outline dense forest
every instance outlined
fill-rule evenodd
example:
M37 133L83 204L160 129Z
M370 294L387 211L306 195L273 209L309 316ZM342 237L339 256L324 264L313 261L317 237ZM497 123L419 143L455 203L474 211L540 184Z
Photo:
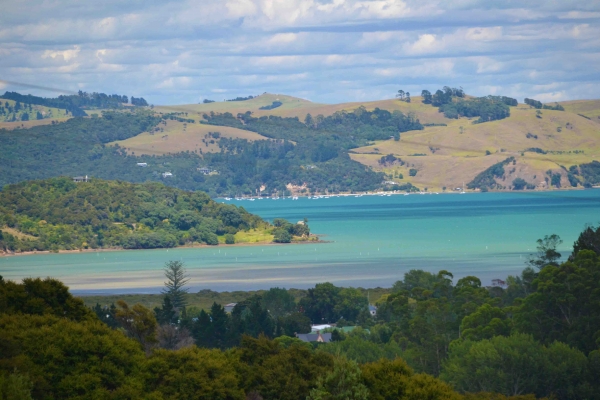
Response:
M337 287L329 283L318 284L297 301L286 289L274 288L236 304L230 314L216 302L209 310L186 309L185 266L177 260L167 263L163 306L152 310L120 301L109 307L86 308L60 281L26 278L22 283L0 280L0 394L8 388L23 393L24 398L90 398L331 399L530 399L542 397L560 399L599 399L600 352L597 339L600 332L600 227L587 227L578 238L567 261L561 263L557 247L562 242L556 234L540 239L523 272L485 287L477 277L467 276L455 281L449 271L434 273L412 269L376 302L376 316L369 315L367 300L359 289ZM330 343L305 343L294 336L309 330L311 323L335 322Z
M43 181L32 181L6 186L0 193L0 251L23 251L120 247L128 249L151 248L162 248L195 243L219 245L219 235L229 238L228 243L234 242L233 235L239 231L258 228L273 231L277 242L290 242L293 236L305 236L309 234L308 224L291 224L286 221L277 219L274 227L240 207L214 202L205 192L187 192L157 183L135 184L94 179L89 182L74 183L71 178L54 178ZM20 237L1 230L5 226L27 236Z

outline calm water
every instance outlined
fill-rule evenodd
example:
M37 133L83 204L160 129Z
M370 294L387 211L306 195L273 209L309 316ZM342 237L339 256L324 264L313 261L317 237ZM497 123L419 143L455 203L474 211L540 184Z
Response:
M449 270L458 278L467 275L477 275L487 284L492 279L519 273L523 268L527 255L535 250L535 241L547 234L557 233L564 239L563 254L568 254L578 234L586 224L600 222L600 190L526 194L520 193L447 194L433 195L340 197L327 199L269 200L233 202L267 219L282 217L294 222L307 217L313 232L326 235L322 238L331 243L317 244L232 247L221 246L213 248L127 251L67 254L48 254L0 258L0 275L14 280L30 276L51 276L63 280L76 292L158 292L163 282L161 269L167 260L183 260L189 269L193 289L210 288L214 290L246 290L278 286L304 288L319 282L330 281L336 284L367 287L390 286L411 268L419 268L432 271Z

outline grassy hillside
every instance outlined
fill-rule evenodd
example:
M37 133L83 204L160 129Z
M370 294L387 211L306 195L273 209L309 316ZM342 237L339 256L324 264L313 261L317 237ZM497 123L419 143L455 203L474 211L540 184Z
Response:
M15 109L16 102L12 100L0 99L0 129L6 129L27 128L35 126L51 124L54 121L64 121L72 117L63 109L53 108L39 105L23 106L18 110ZM41 115L41 119L37 118Z
M171 113L184 112L188 113L186 117L197 120L202 119L202 114L211 112L220 113L229 112L233 114L242 113L249 111L255 112L256 116L269 115L282 115L289 112L292 113L296 112L304 117L307 113L302 111L307 108L316 107L321 107L326 105L312 102L291 96L275 94L265 93L250 100L240 101L217 101L213 103L199 104L189 104L173 106L157 106L153 109L157 112L166 114ZM271 110L261 110L259 108L271 105L277 101L282 103L282 105Z
M153 109L160 113L188 113L184 117L198 121L202 120L202 114L211 112L220 113L230 112L234 115L251 111L255 117L267 116L296 117L303 121L308 113L314 117L318 115L329 116L338 111L352 111L362 106L371 111L376 108L392 111L397 110L407 114L411 112L424 123L442 123L447 120L436 108L423 104L420 97L413 97L411 104L395 99L391 99L362 102L353 102L334 104L326 104L316 103L290 96L265 93L250 100L230 102L218 102L203 104L191 104L172 106L157 106ZM260 110L260 108L273 103L275 101L280 101L282 106L269 110Z
M515 157L516 163L505 176L503 185L509 188L513 179L520 178L539 187L544 187L548 170L561 175L561 187L570 187L566 168L600 159L600 124L569 111L540 110L540 114L528 106L511 107L511 116L506 119L477 124L466 118L445 121L447 126L427 127L423 130L403 133L400 141L378 141L371 145L355 149L352 158L377 170L396 176L401 173L405 177L400 182L408 181L420 187L427 187L432 190L460 187L471 180L479 173L494 164L511 156ZM400 158L407 164L380 165L379 160L388 153ZM577 103L579 110L593 109L595 101ZM415 177L409 177L409 170L414 168L418 171ZM526 151L531 148L542 150L538 152Z
M150 132L146 132L126 140L112 142L110 145L118 144L130 154L143 155L156 155L173 154L187 151L199 153L216 153L221 151L218 145L218 138L243 139L251 141L268 139L256 133L245 130L229 127L218 127L204 124L188 123L172 120L165 120ZM218 131L218 135L213 134Z
M577 100L573 101L569 101L560 103L565 109L565 111L584 115L590 118L596 122L600 123L600 100Z

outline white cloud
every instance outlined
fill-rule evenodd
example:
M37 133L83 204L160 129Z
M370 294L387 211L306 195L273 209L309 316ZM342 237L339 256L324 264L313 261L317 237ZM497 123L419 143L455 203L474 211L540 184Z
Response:
M268 39L268 43L273 44L288 44L295 41L297 39L298 35L294 33L279 33L275 35Z
M441 48L442 44L441 42L436 40L436 35L432 34L421 34L415 42L411 43L407 43L404 48L407 53L412 54L417 54L430 53L435 51Z
M474 95L494 93L526 97L540 94L570 98L594 95L600 88L600 8L591 3L582 8L571 2L491 2L483 0L459 0L448 2L437 0L202 0L153 0L126 2L115 0L84 4L77 0L22 0L4 4L0 16L0 69L3 79L43 85L51 73L53 82L66 89L142 95L154 104L193 101L202 93L224 93L235 96L267 91L299 95L319 101L338 101L392 96L399 81L412 92L449 85L461 86ZM20 90L9 85L7 90ZM557 87L545 87L557 82Z
M80 47L75 45L73 49L60 51L58 50L47 50L43 52L42 58L49 58L56 59L60 57L65 61L68 62L72 59L76 58L80 52Z

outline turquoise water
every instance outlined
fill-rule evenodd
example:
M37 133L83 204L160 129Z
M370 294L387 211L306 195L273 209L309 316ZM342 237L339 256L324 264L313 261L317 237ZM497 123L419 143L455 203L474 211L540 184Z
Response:
M474 274L486 282L520 272L529 253L535 251L535 241L547 234L557 233L565 240L561 250L566 257L578 234L586 224L600 223L600 190L563 192L450 194L431 195L342 197L322 199L231 201L267 219L282 217L294 222L308 218L312 232L321 234L328 243L316 244L251 246L103 252L95 253L48 254L8 257L0 257L0 274L9 279L19 279L30 276L51 276L63 280L76 292L158 292L163 282L161 268L167 260L184 260L190 273L192 290L207 288L215 290L249 290L276 286L304 288L319 282L330 281L338 285L369 287L389 287L409 269L418 268L433 271L444 269L451 271L456 278Z

